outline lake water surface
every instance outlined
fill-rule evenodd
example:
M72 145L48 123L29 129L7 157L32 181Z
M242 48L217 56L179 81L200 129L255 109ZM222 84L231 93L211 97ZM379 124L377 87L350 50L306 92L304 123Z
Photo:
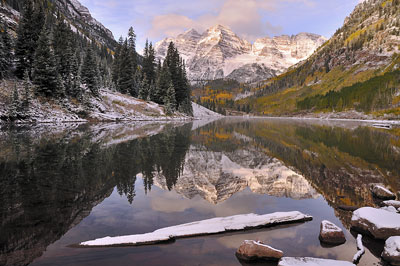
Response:
M285 256L306 256L346 260L350 261L356 252L355 233L350 231L351 212L340 210L340 206L377 206L370 193L370 183L382 183L394 191L400 191L400 129L383 130L352 122L337 123L266 119L227 119L212 122L201 121L185 124L162 124L140 123L136 124L72 125L6 129L0 130L0 265L175 265L242 265L235 257L235 251L243 241L249 239L260 240L285 252ZM173 243L153 246L109 248L75 248L70 245L100 237L144 233L164 227L220 216L251 213L264 214L273 212L296 210L313 216L313 221L265 229L177 240ZM347 242L339 247L324 247L318 240L320 222L326 219L332 221L345 230ZM359 265L382 265L379 258L383 244L365 237L364 244L368 249Z

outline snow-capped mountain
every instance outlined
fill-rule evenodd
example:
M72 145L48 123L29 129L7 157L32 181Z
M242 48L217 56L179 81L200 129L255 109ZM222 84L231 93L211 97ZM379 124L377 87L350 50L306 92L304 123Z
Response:
M223 78L228 78L235 79L242 82L247 82L263 80L281 73L291 66L307 58L320 46L324 43L327 39L319 35L308 33L303 33L293 36L284 35L271 38L268 37L256 40L253 44L241 38L237 35L229 28L221 25L217 25L207 30L202 34L193 29L189 30L175 38L167 38L159 42L155 46L157 58L163 59L166 56L167 48L170 42L174 42L181 55L185 59L190 80L203 80Z

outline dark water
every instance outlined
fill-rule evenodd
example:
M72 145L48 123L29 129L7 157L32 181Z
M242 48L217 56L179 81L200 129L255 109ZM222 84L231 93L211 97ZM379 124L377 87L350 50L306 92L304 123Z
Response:
M356 251L355 239L350 230L351 213L338 209L342 205L359 207L366 206L377 206L370 193L370 183L383 183L394 191L400 191L400 129L380 130L353 123L325 124L259 119L249 120L225 119L203 125L152 124L118 125L69 125L64 128L2 129L0 136L0 265L229 265L241 265L233 253L244 239L257 239L284 251L286 256L307 256L336 259L351 260ZM168 226L220 216L250 213L266 214L271 212L296 210L312 215L315 219L311 222L273 228L179 240L172 244L138 247L81 249L68 246L100 237L144 233ZM346 244L331 248L321 246L318 238L320 221L326 219L344 228L347 240ZM364 242L368 250L359 265L381 265L379 257L383 244L366 238Z

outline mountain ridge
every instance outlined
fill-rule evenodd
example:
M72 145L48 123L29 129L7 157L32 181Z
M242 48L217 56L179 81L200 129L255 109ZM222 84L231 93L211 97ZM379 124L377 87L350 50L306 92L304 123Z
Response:
M179 35L174 38L169 37L156 43L155 47L156 55L159 59L163 59L169 43L173 41L186 62L188 74L191 80L230 78L243 82L251 82L264 80L284 72L289 67L307 58L320 46L327 40L325 37L315 34L309 33L301 33L291 36L285 35L272 37L265 37L256 40L253 44L246 40L241 38L228 27L218 24L200 33L194 29L190 29Z

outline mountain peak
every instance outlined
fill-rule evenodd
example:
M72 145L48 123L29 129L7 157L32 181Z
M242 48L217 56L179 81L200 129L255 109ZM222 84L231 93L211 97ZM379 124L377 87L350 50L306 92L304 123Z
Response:
M221 31L231 32L233 33L232 29L226 26L219 24L216 25L212 27L207 30L209 32L223 32Z

